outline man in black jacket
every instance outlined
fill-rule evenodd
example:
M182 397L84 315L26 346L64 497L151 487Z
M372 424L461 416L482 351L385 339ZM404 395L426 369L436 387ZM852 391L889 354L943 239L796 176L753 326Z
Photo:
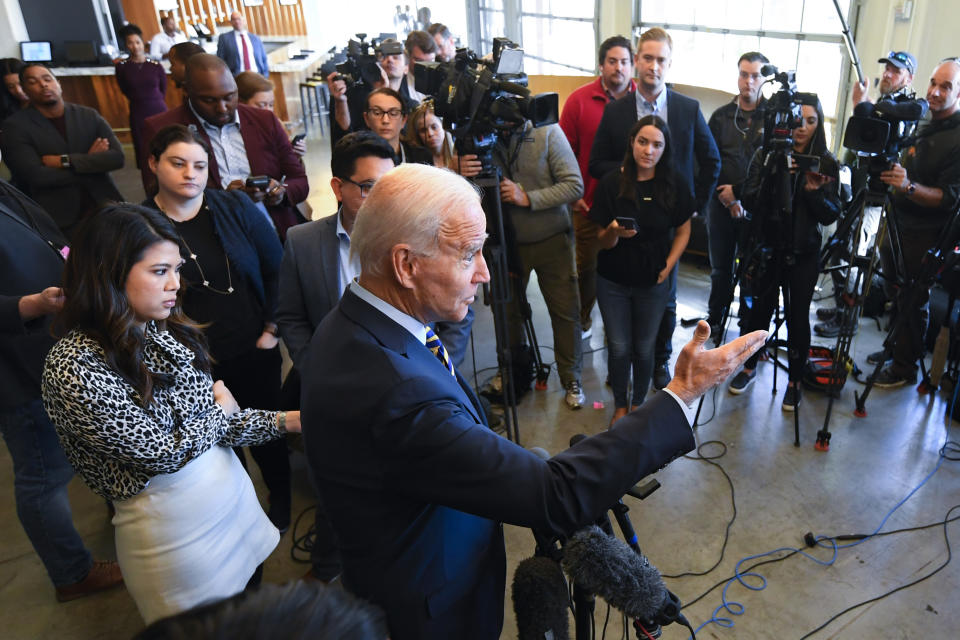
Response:
M760 67L770 61L759 52L747 52L738 59L738 95L729 103L715 110L711 116L708 125L719 150L721 161L720 174L714 197L710 198L707 208L708 245L711 268L711 288L708 305L708 321L713 335L719 335L723 309L729 304L732 294L733 265L739 239L740 223L746 213L739 200L739 188L745 179L753 155L762 143L763 123L762 107L765 100L758 91L763 80Z
M124 167L124 156L121 145L107 122L93 109L63 101L61 85L47 67L40 63L28 63L20 72L21 83L31 105L4 121L2 145L4 156L14 178L52 217L67 238L81 219L106 201L123 199L108 172Z
M703 212L716 184L720 166L720 157L697 101L677 93L665 86L665 77L672 60L672 40L664 29L653 27L640 36L635 57L635 66L638 72L637 91L608 104L595 135L589 165L590 174L598 179L620 166L628 146L627 136L632 126L642 116L654 114L665 120L669 126L673 151L673 169L683 183L695 197L698 212ZM670 380L668 363L672 350L671 341L676 322L676 289L677 269L670 275L671 295L658 332L655 357L654 388L662 389Z
M19 519L55 587L58 601L71 600L120 583L122 578L116 562L94 562L74 526L66 487L74 473L62 450L54 429L42 405L40 390L40 377L45 357L54 341L50 334L49 319L63 304L63 294L59 286L67 244L52 219L35 203L4 181L0 180L0 302L0 429L13 461L16 506Z
M925 252L944 241L945 225L960 204L960 61L948 59L938 65L931 77L926 96L931 114L931 121L917 133L917 142L902 153L902 164L894 163L888 170L881 173L881 181L893 188L892 202L899 228L904 273L897 273L897 283L904 287L919 275ZM897 337L893 355L893 363L880 371L874 382L877 387L893 387L916 381L917 361L924 353L923 342L927 317L926 305L929 298L928 285L911 306L902 306L899 312L907 315L908 321ZM884 269L888 274L896 271L889 240L886 235L879 251ZM901 305L911 299L908 291L901 300ZM930 283L917 282L921 287Z

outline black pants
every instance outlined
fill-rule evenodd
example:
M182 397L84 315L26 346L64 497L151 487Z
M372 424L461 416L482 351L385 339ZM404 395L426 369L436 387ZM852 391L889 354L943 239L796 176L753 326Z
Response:
M254 348L238 356L218 362L213 369L213 379L222 379L241 407L269 410L279 409L281 380L281 356L279 348L264 350ZM267 444L249 447L249 451L259 467L265 483L270 493L270 515L275 524L289 523L291 504L291 472L286 441L283 437ZM237 455L246 468L246 462L241 448L236 448Z
M789 294L787 323L789 342L789 380L796 383L801 380L809 351L811 336L809 320L809 310L819 271L819 256L817 252L796 254L794 265L782 265L779 279L775 261L771 261L764 274L750 283L747 296L752 304L746 311L743 321L744 333L756 330L765 330L769 328L770 321L778 301L781 281L787 283ZM750 357L743 366L747 369L755 369L760 356L759 352Z

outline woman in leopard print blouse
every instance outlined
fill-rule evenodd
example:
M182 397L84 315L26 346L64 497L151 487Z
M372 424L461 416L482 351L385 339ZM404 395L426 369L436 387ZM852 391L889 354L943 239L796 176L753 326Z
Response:
M114 502L118 559L129 590L147 623L207 601L240 592L280 538L258 504L251 482L229 447L261 443L280 437L285 430L299 431L299 412L282 413L239 408L228 388L212 379L201 330L181 313L178 295L181 259L176 231L161 213L133 205L113 205L88 218L78 230L64 273L65 305L58 322L69 331L49 352L43 375L43 400L70 461L93 491Z

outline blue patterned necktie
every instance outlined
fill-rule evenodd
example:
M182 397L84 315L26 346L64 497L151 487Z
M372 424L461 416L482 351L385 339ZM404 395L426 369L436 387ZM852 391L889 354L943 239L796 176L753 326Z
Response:
M449 372L453 376L455 377L454 369L448 355L439 338L431 328L427 325L426 330L426 340L425 344Z

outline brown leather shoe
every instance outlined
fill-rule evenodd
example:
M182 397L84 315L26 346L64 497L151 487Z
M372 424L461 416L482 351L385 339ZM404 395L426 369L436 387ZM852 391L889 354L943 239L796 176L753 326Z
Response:
M82 580L76 583L56 588L56 597L59 602L65 602L76 599L122 584L123 579L118 563L110 561L94 561L88 575Z

